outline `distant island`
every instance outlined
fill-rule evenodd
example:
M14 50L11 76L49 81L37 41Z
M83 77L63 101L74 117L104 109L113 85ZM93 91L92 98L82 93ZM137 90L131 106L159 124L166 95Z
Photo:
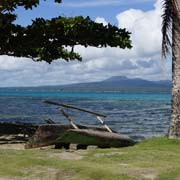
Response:
M151 92L170 92L171 90L171 81L167 80L163 81L150 81L138 78L133 78L131 79L124 76L114 76L112 77L102 81L96 82L92 82L73 84L61 86L56 87L59 88L63 91L87 91L106 92Z
M31 90L29 89L36 90L42 90L55 91L76 92L113 92L132 93L147 93L145 92L154 93L162 92L165 93L170 93L171 89L171 80L151 81L138 78L128 78L124 76L114 76L105 80L97 82L77 83L76 84L60 85L47 86L31 87L16 87L17 90ZM8 89L12 89L10 88L5 88Z

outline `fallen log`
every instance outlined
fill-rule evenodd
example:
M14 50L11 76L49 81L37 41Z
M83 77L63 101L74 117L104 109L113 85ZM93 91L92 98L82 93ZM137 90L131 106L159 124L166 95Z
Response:
M55 143L55 139L57 139L57 138L65 133L65 131L73 127L69 126L71 125L66 125L50 124L46 124L48 125L43 125L39 126L34 135L30 138L29 139L25 146L25 148L34 148L46 146L53 145Z
M26 144L24 148L34 148L52 145L61 144L68 144L72 143L84 145L95 145L101 147L122 147L132 145L134 142L129 137L125 135L121 135L113 132L112 133L108 132L106 128L103 128L95 126L86 126L75 124L79 128L74 130L72 125L71 125L70 125L48 124L50 125L43 125L39 126L39 127L35 133L29 140Z
M67 130L75 128L71 124L67 125L53 124L45 124L47 125L43 125L39 126L34 135L30 138L29 137L29 141L26 143L25 148L35 148L40 147L47 146L51 145L56 144L56 139L62 136ZM80 125L76 124L76 125L78 128L79 129L89 129L101 131L105 132L108 131L104 128L102 128L94 126L88 126Z
M116 133L105 132L96 130L88 129L69 129L71 130L67 130L64 135L56 139L56 143L60 143L63 142L76 144L87 145L94 145L102 148L119 147L124 147L129 146L134 144L134 142L131 138L126 135L124 135Z

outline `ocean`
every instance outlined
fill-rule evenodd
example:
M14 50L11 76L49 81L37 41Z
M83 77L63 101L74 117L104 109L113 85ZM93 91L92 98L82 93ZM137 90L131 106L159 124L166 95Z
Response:
M123 133L129 135L133 138L138 141L148 138L167 134L169 125L171 102L171 95L168 93L130 93L108 92L65 92L54 90L49 90L23 89L9 88L11 89L0 89L0 121L7 122L19 122L28 123L43 124L45 119L51 119L58 123L68 123L66 119L61 115L59 107L42 103L45 100L50 100L58 102L77 106L101 113L107 115L106 122L112 129L120 133ZM92 125L101 125L94 115L92 115L74 110L65 109L71 116L73 120L77 123Z

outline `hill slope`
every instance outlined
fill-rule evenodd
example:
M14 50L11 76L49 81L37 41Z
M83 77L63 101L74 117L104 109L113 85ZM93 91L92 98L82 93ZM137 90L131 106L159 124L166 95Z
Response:
M114 91L123 92L170 92L171 88L171 81L150 81L138 78L131 79L123 76L116 76L112 77L103 81L97 82L82 83L66 85L55 86L47 87L46 88L50 89L52 88L59 89L63 91L82 91L87 92L91 91L102 92L102 91L107 92Z

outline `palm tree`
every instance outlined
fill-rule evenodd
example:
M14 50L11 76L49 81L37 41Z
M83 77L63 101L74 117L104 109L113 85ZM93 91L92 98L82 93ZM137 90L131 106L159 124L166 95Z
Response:
M171 48L172 54L172 100L171 117L170 126L168 135L170 139L180 138L180 1L178 0L164 0L163 6L164 10L164 12L162 16L163 18L162 32L163 36L162 43L162 53L163 57L167 57L166 56L170 51Z

